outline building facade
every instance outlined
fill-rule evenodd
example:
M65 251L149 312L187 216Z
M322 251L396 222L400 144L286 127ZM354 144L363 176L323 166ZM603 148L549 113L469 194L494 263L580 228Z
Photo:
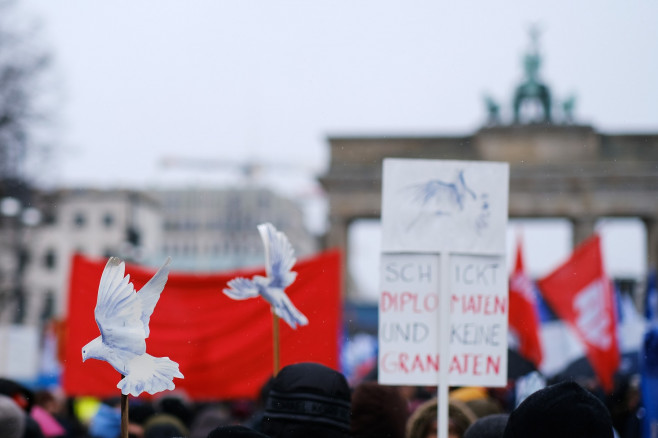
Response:
M22 322L28 325L36 325L54 317L61 317L66 314L68 282L71 257L77 253L92 257L103 257L118 256L128 260L139 262L153 258L159 248L162 230L162 220L159 205L155 200L135 191L62 190L38 195L35 202L42 214L41 224L26 230L24 241L27 258L23 277L24 302L17 304L23 308L24 318Z
M257 229L257 225L269 221L280 231L284 232L289 239L298 258L315 253L319 249L316 240L304 226L302 209L293 201L279 196L268 190L261 188L246 188L244 189L179 189L150 191L149 195L158 200L162 208L163 224L163 232L159 250L162 254L172 256L172 268L189 271L209 271L226 270L248 266L260 266L264 264L264 250L262 241Z

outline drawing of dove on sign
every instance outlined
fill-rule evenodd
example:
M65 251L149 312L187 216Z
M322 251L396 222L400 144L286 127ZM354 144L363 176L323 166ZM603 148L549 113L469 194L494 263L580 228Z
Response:
M125 263L114 256L108 260L101 276L94 315L101 334L82 348L82 361L92 358L106 361L116 369L123 377L117 385L124 396L130 394L136 397L144 391L151 394L175 388L173 377L184 378L179 369L178 364L167 357L154 357L146 353L146 339L149 335L149 324L150 318L167 281L169 272L170 258L139 291L135 291L129 275L125 276Z
M406 187L412 192L411 202L419 208L417 216L406 226L408 230L419 225L423 221L430 221L439 219L444 216L456 216L464 213L468 203L477 203L479 208L473 223L475 231L479 233L488 227L488 221L490 204L487 193L477 194L466 181L464 174L464 169L458 169L456 177L452 180L443 180L439 178L434 178Z
M309 324L306 316L296 308L285 292L285 288L295 281L297 273L291 270L296 262L293 248L285 234L279 231L270 223L264 223L257 226L265 248L266 268L266 277L257 275L250 279L238 277L227 283L228 288L223 289L224 294L235 300L242 300L261 296L270 304L273 315L274 361L274 374L278 373L278 352L279 348L278 329L278 318L284 319L292 329Z

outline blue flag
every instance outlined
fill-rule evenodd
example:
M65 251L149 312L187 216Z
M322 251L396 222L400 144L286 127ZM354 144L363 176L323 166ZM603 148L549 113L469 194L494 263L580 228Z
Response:
M615 308L616 306L615 312L618 324L618 328L624 321L624 313L622 293L619 289L618 285L613 283L614 298L615 302Z
M645 297L645 315L648 321L648 329L644 336L642 348L641 367L641 387L642 399L645 410L645 414L642 427L642 434L643 438L654 438L658 436L658 318L658 291L656 287L656 272L654 271L648 276L647 287Z
M658 329L658 325L650 324L647 332L644 337L643 344L643 349L641 361L641 387L642 399L645 410L645 414L642 427L642 434L643 438L655 438L658 434Z

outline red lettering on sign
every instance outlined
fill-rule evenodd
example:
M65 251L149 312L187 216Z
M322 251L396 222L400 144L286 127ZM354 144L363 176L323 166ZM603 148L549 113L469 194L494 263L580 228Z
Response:
M501 357L499 356L492 356L480 354L475 354L465 353L452 356L449 373L466 374L477 376L486 375L499 374Z
M415 354L411 356L407 353L387 352L382 357L380 363L380 368L383 372L388 373L403 372L401 373L408 374L413 373L438 372L439 366L439 355L423 354Z
M458 311L463 314L473 314L494 315L505 314L507 307L507 297L503 297L496 295L488 295L477 294L473 295L452 295L451 300L451 312Z
M501 356L487 356L487 365L486 363L487 374L492 374L490 373L499 374L500 368Z
M421 297L416 293L407 291L399 293L384 291L381 293L380 308L381 312L403 312L422 313L433 312L438 309L439 302L439 298L438 294L425 294Z
M430 372L435 373L439 371L439 355L425 354L418 353L413 355L403 352L387 352L381 357L380 366L380 370L385 373L393 373L400 372L405 374ZM463 353L452 356L449 367L449 373L453 374L480 376L497 375L500 373L501 355L494 356L481 354Z

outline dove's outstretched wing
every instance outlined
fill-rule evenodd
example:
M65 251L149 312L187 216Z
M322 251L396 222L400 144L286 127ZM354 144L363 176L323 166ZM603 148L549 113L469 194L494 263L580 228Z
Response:
M146 350L146 332L141 318L143 305L135 293L129 275L124 277L125 265L120 259L113 257L108 260L101 277L95 313L95 318L101 334L103 343L111 348L129 351L135 354L144 354Z
M243 277L236 277L227 283L228 288L223 289L224 293L231 298L237 300L242 300L259 296L259 288L255 278L254 280L250 280Z
M291 271L296 261L293 248L285 234L276 230L274 226L270 223L265 223L257 226L265 247L266 267L267 276L270 278L270 286L283 289L293 283L298 273Z
M145 337L148 337L150 332L149 327L150 318L161 294L168 279L169 270L168 266L172 258L168 258L163 265L145 285L141 288L137 294L137 298L142 302L142 313L140 318L144 326L145 333Z

